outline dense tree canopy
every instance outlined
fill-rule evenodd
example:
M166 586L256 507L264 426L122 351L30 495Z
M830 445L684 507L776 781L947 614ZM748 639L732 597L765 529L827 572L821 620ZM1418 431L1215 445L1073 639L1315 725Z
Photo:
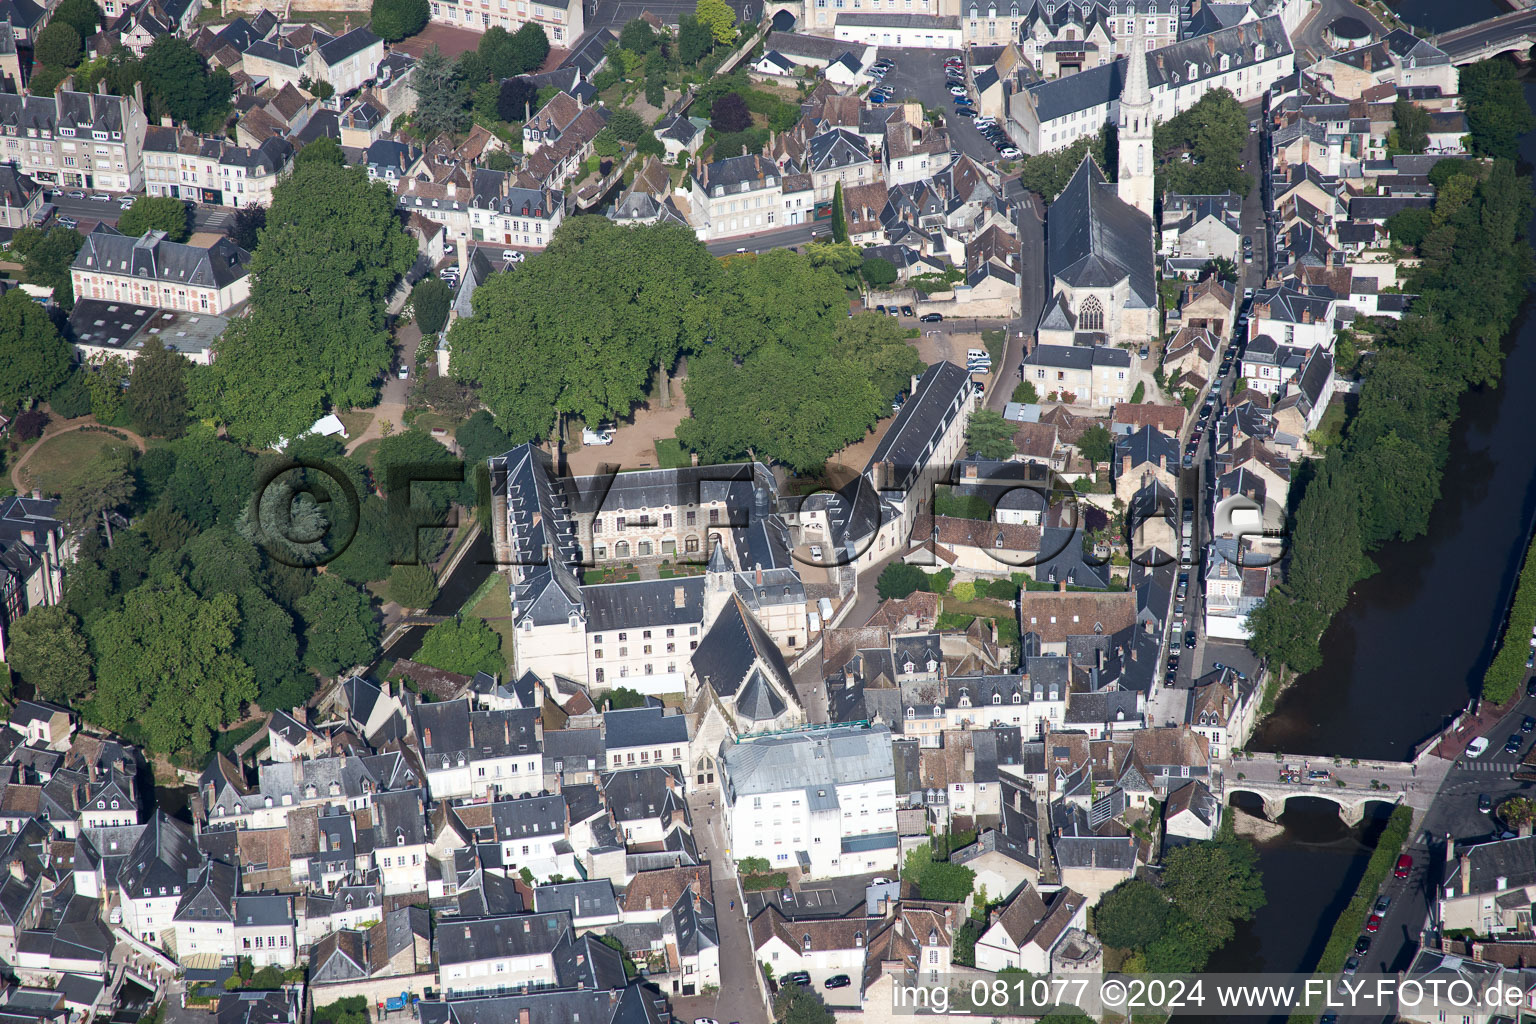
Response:
M74 230L60 226L55 226L46 231L32 226L26 226L16 230L12 237L11 251L22 261L26 282L53 289L56 301L67 309L73 307L73 296L70 269L84 241L84 237Z
M501 650L501 638L484 620L469 616L448 619L430 628L413 660L442 670L468 675L483 671L493 674L503 672L506 666Z
M183 200L170 196L139 196L119 218L118 229L124 234L138 236L149 230L163 230L171 241L184 242L189 237L191 222L191 207Z
M417 282L411 292L411 303L418 326L424 336L435 335L446 323L453 292L441 278L429 276Z
M39 63L52 68L71 68L79 63L82 53L81 35L68 22L53 20L37 34L34 46L34 57Z
M1471 134L1473 152L1481 156L1491 156L1513 159L1518 155L1517 138L1536 126L1536 119L1525 99L1522 85L1513 64L1506 60L1493 58L1459 68L1459 87Z
M11 625L6 662L20 680L33 686L40 697L55 701L69 701L85 692L90 684L92 660L77 618L62 605L33 608Z
M429 0L373 0L371 8L371 30L385 41L392 43L416 34L425 27L429 18Z
M320 576L310 592L298 600L297 607L306 622L304 656L306 665L323 675L334 675L355 665L370 663L377 653L378 623L369 605L368 599L362 590L328 573Z
M9 410L25 399L43 398L65 383L70 374L71 354L70 346L61 336L44 308L19 289L13 289L0 296L0 410Z
M95 705L103 723L116 732L135 722L142 728L153 749L170 752L188 746L206 750L212 731L238 717L242 702L254 699L257 693L252 669L233 652L239 620L238 602L230 594L201 599L177 576L167 575L127 595L123 609L103 616L93 626L92 635L98 656L98 680Z
M139 70L144 84L152 120L166 114L200 131L213 131L219 127L230 110L233 85L229 73L221 68L210 73L207 63L188 41L176 35L167 34L156 38L146 51Z
M49 24L62 23L70 25L81 40L89 39L101 24L102 20L100 7L92 0L63 0L54 8Z
M681 351L703 347L720 275L718 266L688 230L672 227L628 229L599 218L572 218L563 224L544 253L530 260L515 274L497 275L475 292L475 316L457 321L450 333L453 373L482 384L481 397L508 436L518 442L546 435L558 414L574 415L592 423L626 414L643 396L656 368L670 368Z
M1291 535L1292 553L1284 581L1249 618L1254 651L1301 672L1318 665L1320 633L1345 602L1353 584L1374 570L1367 555L1388 541L1411 538L1425 532L1449 449L1449 431L1463 390L1497 383L1501 367L1500 340L1515 318L1530 271L1531 253L1521 236L1533 203L1528 179L1518 177L1512 162L1498 158L1487 171L1455 162L1439 175L1442 185L1429 217L1395 218L1390 226L1397 240L1417 246L1422 260L1404 286L1421 297L1401 320L1369 323L1367 336L1377 351L1365 363L1359 404L1340 445L1332 446L1301 494ZM1502 73L1485 69L1473 74L1474 92L1497 92ZM1502 144L1483 135L1480 145L1495 149Z
M418 133L423 139L430 139L442 132L455 132L463 129L468 123L468 112L464 109L465 95L464 80L459 65L442 54L435 44L419 59L413 74L413 83L418 95L417 107L413 115L414 123Z
M1188 162L1178 156L1167 159L1155 169L1159 193L1212 195L1232 191L1245 197L1253 186L1253 177L1242 170L1242 153L1248 139L1248 116L1233 94L1225 89L1216 89L1207 93L1191 107L1175 117L1156 126L1154 134L1154 149L1166 158L1173 150L1188 157Z
M968 453L987 459L998 461L1006 460L1016 452L1014 442L1015 426L995 410L981 409L973 413L967 425L965 434Z
M329 406L343 407L372 401L379 376L391 365L392 347L382 319L385 302L393 283L414 262L416 246L395 215L393 195L383 182L369 182L361 169L316 162L299 167L277 187L250 269L255 279L251 315L233 321L222 339L220 357L209 373L199 375L196 399L201 415L225 419L235 437L265 446L306 429Z
M177 437L184 433L188 410L186 390L186 376L191 364L184 356L167 346L157 337L150 340L132 364L129 387L125 397L125 407L131 419L145 433L156 436Z

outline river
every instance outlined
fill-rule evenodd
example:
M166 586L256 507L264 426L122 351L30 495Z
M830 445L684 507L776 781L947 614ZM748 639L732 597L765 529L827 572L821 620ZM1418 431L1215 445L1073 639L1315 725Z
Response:
M1274 714L1262 724L1251 745L1257 750L1400 759L1469 702L1491 657L1516 574L1536 516L1536 408L1515 385L1468 392L1452 434L1450 458L1426 537L1382 548L1373 558L1380 571L1360 584L1322 639L1323 667L1303 677L1281 696ZM1360 828L1346 828L1330 805L1310 800L1292 802L1281 819L1287 834L1259 848L1268 904L1211 958L1209 971L1286 972L1311 969L1321 952L1336 917L1357 885L1385 818L1368 818ZM1501 0L1405 0L1392 6L1412 24L1439 31L1507 12ZM1536 380L1536 322L1529 301L1505 343L1504 381ZM1536 164L1535 133L1521 139L1522 163ZM1536 104L1536 85L1526 83L1527 98Z

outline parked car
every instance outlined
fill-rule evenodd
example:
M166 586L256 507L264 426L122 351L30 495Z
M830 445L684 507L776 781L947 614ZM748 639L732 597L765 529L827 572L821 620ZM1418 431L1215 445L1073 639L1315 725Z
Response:
M811 979L809 973L804 971L788 972L781 980L781 984L796 984L802 987L810 987L811 983Z
M398 370L398 376L400 380L404 380L408 379L408 368L407 364L402 363Z
M96 202L111 202L113 197L108 194L92 194L90 200Z
M955 113L956 116L965 117L974 117L975 113L973 109L967 106L957 106Z
M938 313L930 313L923 315L920 319L921 322L932 323L942 322L944 318L942 314Z
M914 317L916 314L912 306L908 305L903 305L901 308L901 315L908 317Z
M64 227L72 230L78 226L78 222L75 218L68 216L60 216L58 219L59 224Z
M86 198L86 193L81 190L73 190L66 194L69 198L82 199Z
M1371 933L1375 933L1379 931L1382 921L1382 916L1373 913L1368 919L1365 925L1366 932Z
M1468 757L1473 758L1481 756L1489 747L1489 742L1487 738L1483 737L1475 737L1468 745L1465 752Z
M871 885L875 885L890 884L892 880L889 878L883 876L879 876L871 880Z
M1413 859L1411 855L1403 854L1397 860L1394 870L1394 877L1401 879L1407 878L1413 866Z
M1363 956L1368 952L1372 941L1369 936L1363 935L1358 938L1354 948L1354 953L1358 956Z
M823 550L820 545L813 545L815 544L809 546L809 553L811 558L816 561L820 561L823 556Z
M1195 631L1189 631L1185 633L1184 644L1188 649L1194 649L1197 644L1197 635Z
M951 85L949 89L950 94L954 96L963 96L967 94L967 90L961 85Z
M1391 903L1391 898L1386 895L1381 895L1378 899L1373 909L1373 913L1384 916Z
M852 984L849 976L845 974L831 976L824 983L824 987L829 990L838 988L847 987Z
M1519 753L1522 743L1522 739L1520 734L1511 734L1508 738L1504 747L1504 752L1512 754Z
M1345 962L1342 973L1346 976L1354 975L1359 970L1360 960L1356 957L1352 957Z

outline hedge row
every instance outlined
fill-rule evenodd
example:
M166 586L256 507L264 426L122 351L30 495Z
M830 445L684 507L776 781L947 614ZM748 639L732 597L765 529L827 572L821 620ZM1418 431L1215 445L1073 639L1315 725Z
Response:
M1505 631L1497 653L1485 673L1482 690L1483 699L1501 705L1515 695L1526 671L1525 662L1529 646L1520 642L1526 638L1528 629L1536 624L1536 556L1536 538L1527 552L1520 575Z
M754 891L780 889L788 885L788 877L786 872L778 872L770 874L747 875L741 878L742 887L744 891Z
M1341 971L1363 929L1382 885L1387 879L1409 837L1412 820L1412 809L1399 805L1393 812L1368 862L1364 873L1350 902L1338 918L1312 975L1328 977ZM1291 1024L1310 1024L1316 1019L1314 1014L1299 1012L1290 1017Z

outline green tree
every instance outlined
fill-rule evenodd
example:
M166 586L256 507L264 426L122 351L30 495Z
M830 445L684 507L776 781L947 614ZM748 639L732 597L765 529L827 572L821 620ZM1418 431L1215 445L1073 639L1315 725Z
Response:
M1095 932L1106 945L1124 949L1141 949L1153 942L1160 934L1170 908L1167 897L1153 886L1139 879L1132 879L1117 886L1102 897L1094 913Z
M169 196L139 196L119 218L118 229L124 234L138 236L150 230L163 230L172 242L185 242L190 233L191 209L183 200Z
M429 628L414 660L438 669L468 675L483 671L494 674L505 671L506 663L502 653L500 636L481 619L473 616L465 616L448 619Z
M371 29L387 42L393 43L419 32L425 27L429 17L428 0L373 0L371 8Z
M367 405L376 395L376 382L392 361L393 350L383 322L383 308L392 285L414 260L416 245L395 216L392 192L383 182L368 182L361 168L344 168L318 162L301 167L276 187L261 241L249 267L255 278L251 315L233 321L222 339L220 354L196 403L201 415L224 417L235 436L263 446L303 431L329 406Z
M89 413L91 397L84 370L76 369L68 373L64 381L48 398L49 405L55 415L67 419L79 417Z
M632 111L626 108L616 109L611 115L607 127L620 140L632 143L638 142L641 138L650 133L650 129L640 117Z
M906 332L895 319L872 313L862 313L844 321L837 330L836 356L862 371L884 401L889 402L910 385L911 378L922 373L925 367L905 336Z
M835 182L831 212L831 228L833 241L840 244L848 242L848 235L844 201L841 180Z
M682 14L679 19L678 44L678 55L682 65L691 66L698 64L715 47L715 38L711 27L700 20L693 14Z
M480 464L493 455L500 455L516 445L497 424L491 414L479 409L455 430L455 440L466 463L471 464Z
M356 587L331 574L321 574L312 590L297 602L296 610L304 624L304 661L307 666L324 676L332 676L353 666L370 663L377 654L378 624L366 595Z
M1020 172L1020 182L1023 187L1039 194L1048 202L1054 201L1081 164L1085 155L1092 155L1101 168L1105 168L1106 146L1106 131L1080 138L1069 146L1026 158Z
M1181 847L1167 854L1163 888L1172 903L1216 948L1232 937L1234 922L1247 920L1267 902L1257 867L1257 853L1249 841L1231 834L1229 826L1217 839Z
M1393 117L1397 138L1397 146L1401 151L1412 154L1423 153L1428 146L1431 123L1429 112L1424 108L1400 96L1393 103Z
M491 81L498 82L517 74L523 70L519 65L517 46L512 35L500 26L493 26L484 32L476 49L485 73Z
M1190 160L1170 159L1156 167L1157 187L1160 193L1172 191L1199 194L1216 194L1230 190L1245 196L1252 188L1253 178L1242 170L1242 153L1249 139L1247 114L1235 97L1224 88L1206 93L1194 106L1156 127L1154 134L1154 148L1159 155L1179 151L1188 155Z
M126 504L133 494L134 484L126 461L121 453L115 450L103 450L84 465L61 493L57 511L64 520L78 529L88 528L99 516L105 522L109 543L112 535L110 524L105 518L105 513L116 510Z
M607 710L619 710L642 707L646 706L646 699L643 695L628 687L617 687L606 692Z
M81 35L67 22L55 20L44 27L37 35L34 46L34 57L39 63L52 68L73 68L78 64L82 55Z
M461 131L468 121L467 113L464 109L465 91L458 65L442 54L435 44L418 60L413 76L413 83L418 95L417 107L414 113L414 125L421 138L429 140L444 132Z
M84 242L84 237L72 229L56 226L45 232L38 228L27 226L16 230L12 237L12 252L21 259L27 282L54 289L55 300L67 309L73 306L71 278L71 266Z
M515 61L515 73L524 74L536 72L541 68L550 51L550 44L542 26L535 22L530 21L524 23L513 36Z
M877 290L889 289L896 282L898 275L897 269L890 261L880 257L874 257L864 261L861 271L863 277L870 287Z
M695 14L698 21L709 28L715 42L719 44L730 44L736 39L735 18L734 11L722 0L697 0Z
M1459 88L1473 143L1473 152L1478 155L1514 159L1518 154L1518 138L1531 130L1536 121L1524 97L1522 85L1509 61L1492 58L1459 68Z
M92 0L63 0L54 8L49 24L64 23L72 27L80 40L86 40L95 34L102 20L100 7Z
M610 160L618 157L622 151L622 147L610 129L604 128L593 140L593 150L599 157Z
M1011 457L1016 451L1013 439L1015 432L1014 425L1003 418L1001 414L993 410L981 409L973 413L966 427L966 440L968 452L986 459L1001 461Z
M1016 386L1011 397L1014 402L1026 404L1035 404L1039 402L1039 396L1032 382L1025 380Z
M430 566L423 564L402 564L394 567L389 575L388 590L389 598L404 609L427 609L438 595L437 582Z
M7 664L20 680L34 687L38 696L48 700L68 702L84 694L90 686L92 659L77 618L63 605L34 608L12 623L7 651Z
M638 54L647 54L660 45L660 40L648 22L640 18L633 18L623 26L619 36L619 46Z
M129 416L142 431L155 436L178 437L184 432L187 416L186 375L190 364L184 356L168 347L158 338L152 338L133 362L125 404Z
M239 620L238 604L231 594L199 599L178 576L166 575L127 594L123 609L106 615L95 623L91 631L98 657L95 708L105 726L119 732L131 722L141 725L152 750L163 752L185 749L207 751L212 732L238 717L242 703L254 699L256 690L252 669L233 652Z
M1144 400L1145 394L1145 381L1138 381L1131 398L1131 404L1140 404Z
M1113 459L1114 441L1108 430L1100 423L1089 428L1078 438L1077 447L1083 457L1097 463L1107 463Z
M249 585L238 590L237 598L240 620L234 653L251 666L258 686L256 702L267 710L291 708L305 701L314 688L314 677L303 671L298 652L298 634L291 614L255 585Z
M446 283L437 277L425 277L413 287L410 299L417 323L424 337L438 333L446 323L453 292Z
M155 39L145 52L140 69L151 109L157 115L163 113L200 131L212 131L221 126L231 107L232 80L223 68L211 73L205 61L186 39L168 33Z
M1415 249L1419 247L1433 226L1431 210L1419 207L1410 207L1399 211L1387 219L1386 226L1392 241L1404 246Z
M307 165L317 163L341 167L345 165L345 157L338 142L329 136L319 136L299 149L294 158L294 167L295 171ZM264 228L266 222L265 211L263 211L260 228Z
M794 984L787 984L780 987L774 999L773 1009L775 1020L782 1024L834 1024L835 1016L826 1006L820 993Z
M624 415L644 397L653 372L669 372L681 352L701 349L718 308L713 300L721 268L688 230L667 226L623 228L601 218L577 217L563 223L544 253L523 265L516 274L495 275L476 292L476 316L457 320L449 332L454 375L481 384L481 397L506 435L516 443L544 436L561 416L576 416L590 423Z
M71 350L44 308L19 289L13 289L0 296L0 410L11 411L19 402L40 398L53 392L70 378Z
M877 581L877 594L882 600L904 598L917 591L926 589L926 574L916 566L895 560L883 569Z

